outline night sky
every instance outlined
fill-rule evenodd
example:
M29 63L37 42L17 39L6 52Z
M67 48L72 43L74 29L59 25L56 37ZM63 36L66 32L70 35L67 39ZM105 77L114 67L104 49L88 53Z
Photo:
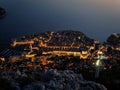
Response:
M30 34L38 32L48 31L67 30L71 29L74 30L78 30L84 33L89 37L97 39L101 41L105 41L108 36L113 33L120 33L120 0L0 0L0 6L6 9L7 13L6 17L4 19L0 20L0 42L7 41L11 39L12 38L19 37L23 35Z

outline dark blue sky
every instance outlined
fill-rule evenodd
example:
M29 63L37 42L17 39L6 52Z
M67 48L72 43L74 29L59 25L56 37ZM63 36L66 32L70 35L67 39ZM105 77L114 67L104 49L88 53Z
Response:
M4 7L7 11L7 15L4 19L0 20L0 41L7 40L9 40L11 38L19 37L23 35L46 31L51 30L53 31L58 30L65 30L69 29L78 30L84 33L88 36L92 38L99 39L97 40L103 41L112 33L120 33L120 0L0 0L0 6Z

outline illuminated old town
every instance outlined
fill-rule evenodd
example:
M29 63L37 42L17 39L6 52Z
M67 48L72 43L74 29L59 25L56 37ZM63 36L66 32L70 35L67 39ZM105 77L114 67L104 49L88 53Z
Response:
M109 76L110 71L113 72L111 71L118 68L116 67L120 64L119 62L120 52L119 41L120 35L115 33L108 37L107 41L103 44L102 44L97 40L91 39L89 38L81 32L72 30L64 30L66 31L49 32L51 31L38 34L34 34L29 36L22 36L21 38L17 38L11 41L10 47L5 49L1 47L0 58L0 65L1 77L14 80L14 79L18 81L17 79L22 78L31 79L29 78L36 80L42 80L42 72L39 72L39 70L44 70L42 71L50 72L50 70L55 70L50 73L57 71L64 70L68 70L67 73L70 70L81 75L83 74L83 76L81 76L82 79L88 75L90 77L97 80L98 79L102 78L104 79L108 74ZM115 40L119 40L114 42L116 43L115 45L113 40L111 39ZM27 80L26 83L30 83ZM101 87L102 89L106 87ZM23 82L21 84L25 82L20 81ZM35 81L30 81L33 82Z
M120 90L120 0L0 0L0 90Z

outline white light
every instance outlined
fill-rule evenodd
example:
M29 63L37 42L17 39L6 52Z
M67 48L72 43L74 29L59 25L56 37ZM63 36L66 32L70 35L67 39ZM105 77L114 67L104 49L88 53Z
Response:
M98 50L98 54L101 55L104 53L100 51L99 52Z
M96 66L99 66L100 64L100 60L98 60L97 59Z

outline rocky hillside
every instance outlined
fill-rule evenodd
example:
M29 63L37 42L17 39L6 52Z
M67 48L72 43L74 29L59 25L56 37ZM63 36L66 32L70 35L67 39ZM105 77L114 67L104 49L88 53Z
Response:
M27 75L22 76L24 75L22 75L20 76L20 72L18 72L17 71L16 76L18 75L19 77L15 79L17 80L15 81L16 80L12 81L9 81L11 82L1 79L3 83L6 83L4 84L0 83L0 85L4 85L0 87L0 89L9 90L4 88L6 88L5 84L7 84L8 87L9 85L9 89L14 90L107 90L104 85L90 81L83 80L83 78L81 74L76 74L72 71L67 70L61 71L56 71L51 69L47 71L44 71L46 72L39 70L40 71L35 71L31 74L33 75L28 77ZM38 82L37 80L36 82L35 78L39 78Z
M107 39L107 42L111 45L116 46L120 44L120 34L116 33L113 33L115 34L111 34Z

